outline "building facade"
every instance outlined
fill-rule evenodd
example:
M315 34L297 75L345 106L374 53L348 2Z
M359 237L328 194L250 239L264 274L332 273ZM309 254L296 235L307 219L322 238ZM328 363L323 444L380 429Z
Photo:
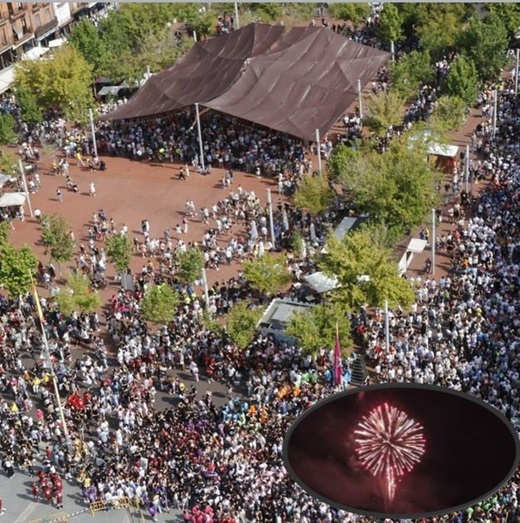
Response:
M103 3L95 2L53 2L39 3L17 2L0 2L0 94L7 90L13 79L12 66L23 57L35 59L41 56L51 47L60 43L60 37L68 33L70 24L85 14L103 7Z

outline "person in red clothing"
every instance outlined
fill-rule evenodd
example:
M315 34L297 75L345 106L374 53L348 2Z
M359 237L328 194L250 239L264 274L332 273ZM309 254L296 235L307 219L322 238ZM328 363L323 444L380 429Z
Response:
M33 498L35 502L39 497L39 487L37 483L35 483L37 482L33 483L32 488Z

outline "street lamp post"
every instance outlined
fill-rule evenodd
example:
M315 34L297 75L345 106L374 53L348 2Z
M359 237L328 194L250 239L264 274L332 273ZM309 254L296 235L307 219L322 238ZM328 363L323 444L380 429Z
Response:
M317 150L318 168L318 172L321 177L322 174L322 166L321 149L321 145L320 134L319 129L316 129L316 144Z

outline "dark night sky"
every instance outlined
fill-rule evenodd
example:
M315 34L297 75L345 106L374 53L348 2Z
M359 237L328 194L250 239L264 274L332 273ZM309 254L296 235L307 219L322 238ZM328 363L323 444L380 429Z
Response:
M492 412L478 404L457 395L422 387L375 389L340 396L312 412L295 428L288 445L288 459L293 470L303 483L318 494L344 506L377 513L414 514L443 511L476 500L500 484L512 467L516 456L516 443L507 426ZM354 453L352 432L361 417L383 402L391 403L423 425L426 442L426 452L414 470L400 480L392 504L385 506L379 481L361 468Z

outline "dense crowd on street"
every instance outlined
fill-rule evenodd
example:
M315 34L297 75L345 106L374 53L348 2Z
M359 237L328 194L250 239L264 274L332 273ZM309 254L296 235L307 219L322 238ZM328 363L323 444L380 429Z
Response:
M186 217L171 230L155 231L145 218L141 224L142 234L133 237L134 254L143 257L143 270L134 276L135 290L121 290L112 296L105 318L108 342L97 313L63 316L52 299L40 298L49 353L45 352L33 295L10 300L0 295L0 456L6 477L22 473L32 475L32 499L61 507L64 481L80 486L85 503L102 500L110 505L125 497L136 501L155 520L174 509L182 510L186 522L366 523L370 519L337 510L308 496L286 473L282 456L283 437L294 419L313 404L338 390L332 379L333 350L325 350L313 358L294 346L260 333L246 350L237 349L226 336L208 329L203 322L204 299L187 286L182 292L182 302L174 322L154 329L140 316L140 304L147 281L176 283L175 252L192 246L185 238L194 219L207 226L200 243L208 271L271 248L268 213L253 192L243 188L235 170L277 179L279 194L290 194L299 178L314 171L304 144L293 138L242 125L222 115L204 115L204 164L225 169L221 197L212 208L199 208L194 201L186 202ZM474 134L473 147L482 157L474 164L472 182L488 183L473 200L462 189L457 171L446 188L447 219L456 226L453 232L436 239L438 247L452 259L451 272L437 280L427 274L415 278L417 298L410 313L395 309L390 324L390 346L386 348L382 314L361 312L352 318L374 371L371 382L411 382L442 385L480 397L505 414L520 432L520 321L518 301L520 258L518 203L520 199L520 166L517 141L520 134L520 107L512 91L505 89L499 99L498 132L494 137L489 122L490 93L480 95L484 119ZM100 152L141 161L180 161L184 180L201 163L193 113L184 112L167 119L128 123L101 123L99 128ZM347 213L338 201L326 215L315 219L281 202L275 206L274 234L278 245L288 249L294 230L302 232L308 251L302 259L288 262L297 282L314 267L308 258L322 244L327 228ZM101 210L93 216L87 232L88 243L78 245L77 267L95 281L107 269L103 241L108 234L129 234L128 227ZM493 497L468 510L430 520L437 523L516 522L519 517L517 476ZM43 125L22 131L27 152L42 137L59 143L67 158L91 154L89 139L80 129L66 129L62 120L50 117ZM240 273L233 279L216 283L209 290L210 310L217 316L225 314L237 301L251 298L251 292ZM417 102L408 109L406 124L428 117L435 102L436 91L424 87ZM210 388L202 394L194 385L202 381L223 383L228 390L225 405L216 407ZM54 268L40 266L39 281L53 291ZM54 378L64 404L65 427L62 422L53 387ZM347 137L358 133L359 119L345 120ZM156 408L158 395L166 395L171 405L165 409ZM16 102L6 98L3 110L16 112ZM322 145L325 157L333 145L327 138ZM347 376L354 357L342 361ZM29 369L24 363L31 357L34 363ZM379 80L382 85L387 79L383 71Z

